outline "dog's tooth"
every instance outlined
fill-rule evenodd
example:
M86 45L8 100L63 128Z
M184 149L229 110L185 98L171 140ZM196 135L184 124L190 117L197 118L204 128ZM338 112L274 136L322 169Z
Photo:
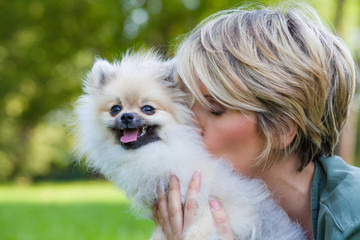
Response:
M146 129L145 125L142 129L142 131L140 135L141 136L142 136L146 133Z

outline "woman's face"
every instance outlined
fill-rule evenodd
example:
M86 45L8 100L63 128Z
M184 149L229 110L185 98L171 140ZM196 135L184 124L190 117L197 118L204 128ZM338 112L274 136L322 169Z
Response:
M197 102L195 102L192 109L196 116L199 126L202 130L203 139L209 151L216 156L220 157L221 156L231 161L236 170L246 175L251 176L257 173L257 168L255 165L257 158L263 150L265 145L265 140L259 133L257 121L255 114L243 114L238 111L230 110L221 105L213 98L210 95L204 87L199 87L202 93L211 104L212 109L210 109L203 107Z

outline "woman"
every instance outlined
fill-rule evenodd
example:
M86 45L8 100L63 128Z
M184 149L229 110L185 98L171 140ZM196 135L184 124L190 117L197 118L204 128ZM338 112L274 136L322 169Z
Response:
M283 5L276 8L265 8L249 11L241 9L220 12L201 23L181 44L177 53L178 73L195 99L193 109L202 132L204 141L211 154L224 157L230 161L237 172L264 180L278 203L293 220L301 224L309 239L360 239L360 209L358 202L360 198L360 169L348 166L341 158L333 156L333 151L348 117L349 107L353 95L355 82L354 63L348 50L343 41L328 30L311 7L304 5L287 7ZM196 214L196 195L200 190L201 173L196 172L187 192L185 207L183 211L177 177L173 175L170 179L170 189L166 197L163 193L153 210L156 223L161 225L169 239L181 239ZM212 199L210 203L219 236L223 239L234 239L226 215L219 202Z

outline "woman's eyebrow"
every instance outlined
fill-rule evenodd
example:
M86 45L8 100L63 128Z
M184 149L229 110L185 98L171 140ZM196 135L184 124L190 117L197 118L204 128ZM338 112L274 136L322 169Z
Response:
M212 100L215 100L215 98L208 94L206 94L205 93L204 98Z
M208 94L207 94L203 96L205 97L204 98L210 103L214 103L221 104L217 101L219 100L217 100L212 96Z

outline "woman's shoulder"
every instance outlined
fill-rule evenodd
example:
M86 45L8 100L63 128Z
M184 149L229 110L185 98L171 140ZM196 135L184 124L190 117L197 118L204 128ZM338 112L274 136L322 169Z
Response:
M343 159L337 156L331 157L320 157L319 162L325 172L326 176L326 193L330 193L334 191L348 191L356 187L360 187L360 168L347 164ZM360 196L360 191L357 191L349 195ZM338 189L339 184L346 188Z
M342 239L350 239L355 236L359 239L360 233L360 168L355 167L348 164L342 159L339 157L336 156L332 157L321 157L316 164L317 170L313 182L317 181L318 185L317 198L318 203L317 216L317 225L318 239L336 239L336 236ZM321 234L326 234L321 237L320 238ZM315 195L311 197L314 199Z

